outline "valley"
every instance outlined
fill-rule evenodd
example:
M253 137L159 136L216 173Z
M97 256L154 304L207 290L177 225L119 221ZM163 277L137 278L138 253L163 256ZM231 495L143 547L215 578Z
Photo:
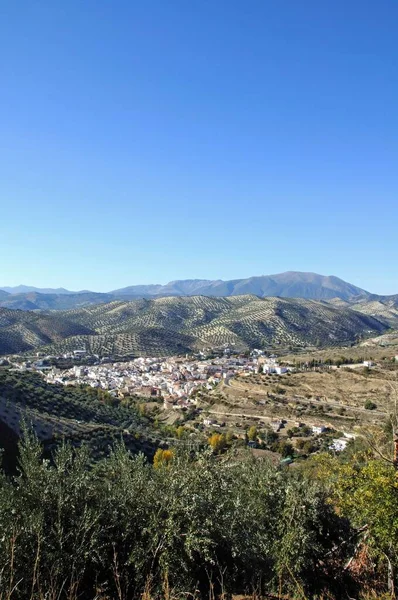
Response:
M102 449L95 454L101 456L110 442L121 434L133 449L137 436L155 446L166 443L172 445L184 443L203 445L212 434L228 436L232 444L244 445L249 430L255 431L251 449L284 453L286 442L290 452L298 460L308 453L331 447L335 441L361 439L370 432L381 431L394 413L398 395L398 338L388 346L376 346L376 340L385 341L383 336L372 341L373 345L356 345L344 348L304 351L279 356L260 349L239 353L229 348L206 354L202 352L185 356L141 357L118 362L108 357L101 359L83 351L57 357L10 356L0 371L0 421L20 437L22 420L29 423L44 442L51 448L57 438L65 437L79 444L84 440L94 448L98 448L98 440L102 439Z
M7 440L18 440L24 422L30 425L48 449L64 437L75 444L90 443L97 458L107 453L106 448L120 435L135 452L144 439L149 457L159 444L206 443L210 434L224 431L235 444L244 444L249 428L255 428L255 450L278 452L286 441L298 459L305 454L299 446L312 439L312 453L332 441L334 435L362 436L366 428L384 428L397 396L398 314L397 298L372 295L335 277L290 272L285 274L228 282L193 280L160 286L138 286L100 295L89 292L27 288L1 291L0 301L16 306L24 295L24 309L0 307L0 382L0 418ZM204 290L210 295L194 295ZM254 289L258 295L243 292Z
M96 484L84 507L103 501L104 524L97 527L100 536L112 517L117 529L126 503L141 498L139 507L127 513L129 520L161 499L164 504L156 516L146 517L144 528L133 525L133 531L145 531L151 519L156 524L148 543L164 528L164 516L171 506L179 516L182 497L187 512L177 530L190 521L196 498L201 506L210 473L218 473L209 489L215 492L194 529L200 532L209 509L217 512L211 523L219 522L220 488L230 478L226 503L236 493L238 549L242 542L241 510L247 511L248 522L257 530L260 517L253 522L252 499L257 492L260 513L264 502L263 490L269 491L269 477L275 478L275 490L271 492L271 514L275 514L274 497L286 488L286 506L293 481L302 481L303 489L297 494L300 506L305 493L311 493L302 519L316 506L311 489L325 489L333 473L352 465L380 456L391 465L394 450L391 433L397 419L398 383L398 341L394 303L362 299L326 301L303 298L262 297L244 294L229 297L179 296L117 300L65 310L17 310L0 307L0 443L3 469L12 482L19 482L18 468L34 469L35 489L42 502L44 480L46 484L44 500L56 489L63 498L65 474L73 483L73 507L80 506L80 493L86 493L89 477ZM275 529L275 548L280 548L280 531ZM290 535L292 526L289 507L286 532ZM342 485L356 478L341 475ZM241 490L247 489L247 498L242 506ZM327 498L321 512L331 509ZM195 484L196 469L203 469ZM125 527L118 539L124 539Z

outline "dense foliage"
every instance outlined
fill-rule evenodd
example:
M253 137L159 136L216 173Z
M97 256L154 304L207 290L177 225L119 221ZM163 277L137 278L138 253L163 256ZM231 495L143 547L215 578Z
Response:
M385 591L393 598L398 578L398 477L392 458L392 433L397 429L395 422L351 443L341 455L320 454L289 470L254 460L249 452L235 450L227 434L212 433L206 449L199 451L183 426L174 427L175 438L156 450L148 446L147 418L131 407L114 406L115 399L103 391L46 384L40 376L30 373L23 374L0 370L0 396L7 399L6 410L19 407L43 419L58 416L62 424L78 418L88 419L68 435L66 444L60 436L44 449L34 436L26 434L20 446L18 474L10 478L0 474L0 600L85 599L152 600L191 597L212 598L243 593L259 595L266 593L293 598L369 598L380 598ZM284 449L278 448L285 457L291 455L292 445L283 439ZM246 432L249 442L259 434L254 426ZM153 462L136 453L142 449Z
M326 587L331 590L344 584L341 580L341 562L349 550L350 544L340 545L352 535L346 519L337 516L320 487L315 483L309 484L300 476L251 459L239 462L207 452L191 455L172 452L166 460L157 460L155 468L141 456L132 457L123 447L117 447L108 459L89 467L90 457L86 447L75 450L66 444L58 449L53 464L43 459L40 444L29 435L23 440L20 455L20 474L12 479L1 478L0 486L0 598L139 598L145 593L147 598L180 597L188 593L209 598L209 593L252 592L286 592L299 597L311 597ZM342 556L335 548L344 548Z
M143 421L132 408L125 408L107 392L103 390L86 386L82 387L66 386L59 384L49 384L38 374L30 372L14 372L7 370L0 370L0 396L8 399L14 404L38 410L42 414L44 413L72 419L127 428L132 425L137 426Z
M392 460L376 458L369 448L343 458L321 455L314 458L311 471L311 479L317 479L328 491L329 496L339 514L348 518L353 525L361 534L357 541L356 553L353 557L353 565L360 575L361 583L382 590L387 588L394 599L398 581L398 473Z

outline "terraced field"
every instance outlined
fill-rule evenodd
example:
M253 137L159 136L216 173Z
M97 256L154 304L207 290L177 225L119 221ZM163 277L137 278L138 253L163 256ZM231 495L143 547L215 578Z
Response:
M43 350L50 353L64 352L81 349L100 355L154 355L179 354L194 350L211 348L228 345L240 350L256 347L271 347L277 345L290 345L298 347L314 346L330 346L354 342L361 338L382 333L387 329L387 325L372 317L346 308L337 308L326 303L303 299L261 298L251 295L222 298L198 296L184 297L170 297L148 300L119 301L56 313L58 317L87 330L90 334L79 333L45 346Z

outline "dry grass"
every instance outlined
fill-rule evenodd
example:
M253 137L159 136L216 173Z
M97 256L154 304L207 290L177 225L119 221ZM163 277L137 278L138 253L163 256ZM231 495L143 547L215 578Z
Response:
M226 384L222 383L212 394L213 401L208 407L209 411L232 426L236 421L244 421L246 425L250 420L268 422L273 419L283 418L289 421L284 431L300 420L310 425L321 421L337 429L350 430L358 430L362 425L381 424L394 409L395 402L398 398L398 364L379 366L370 370L361 367L324 370L311 370L279 376L268 376L257 374L247 377L236 377ZM368 399L377 405L376 410L367 410L363 407Z

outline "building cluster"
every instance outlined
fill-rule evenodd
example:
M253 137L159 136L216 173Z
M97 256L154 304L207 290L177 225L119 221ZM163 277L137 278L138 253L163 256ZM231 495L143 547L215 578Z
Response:
M210 390L219 383L237 374L249 374L258 371L258 356L230 356L226 355L215 359L201 360L183 359L179 357L167 357L163 358L147 357L142 357L126 362L105 363L92 365L76 365L66 370L53 367L43 372L45 379L51 383L60 383L64 385L86 385L107 390L113 395L123 398L134 394L151 398L162 398L165 408L186 408L195 403L194 393L201 388Z

